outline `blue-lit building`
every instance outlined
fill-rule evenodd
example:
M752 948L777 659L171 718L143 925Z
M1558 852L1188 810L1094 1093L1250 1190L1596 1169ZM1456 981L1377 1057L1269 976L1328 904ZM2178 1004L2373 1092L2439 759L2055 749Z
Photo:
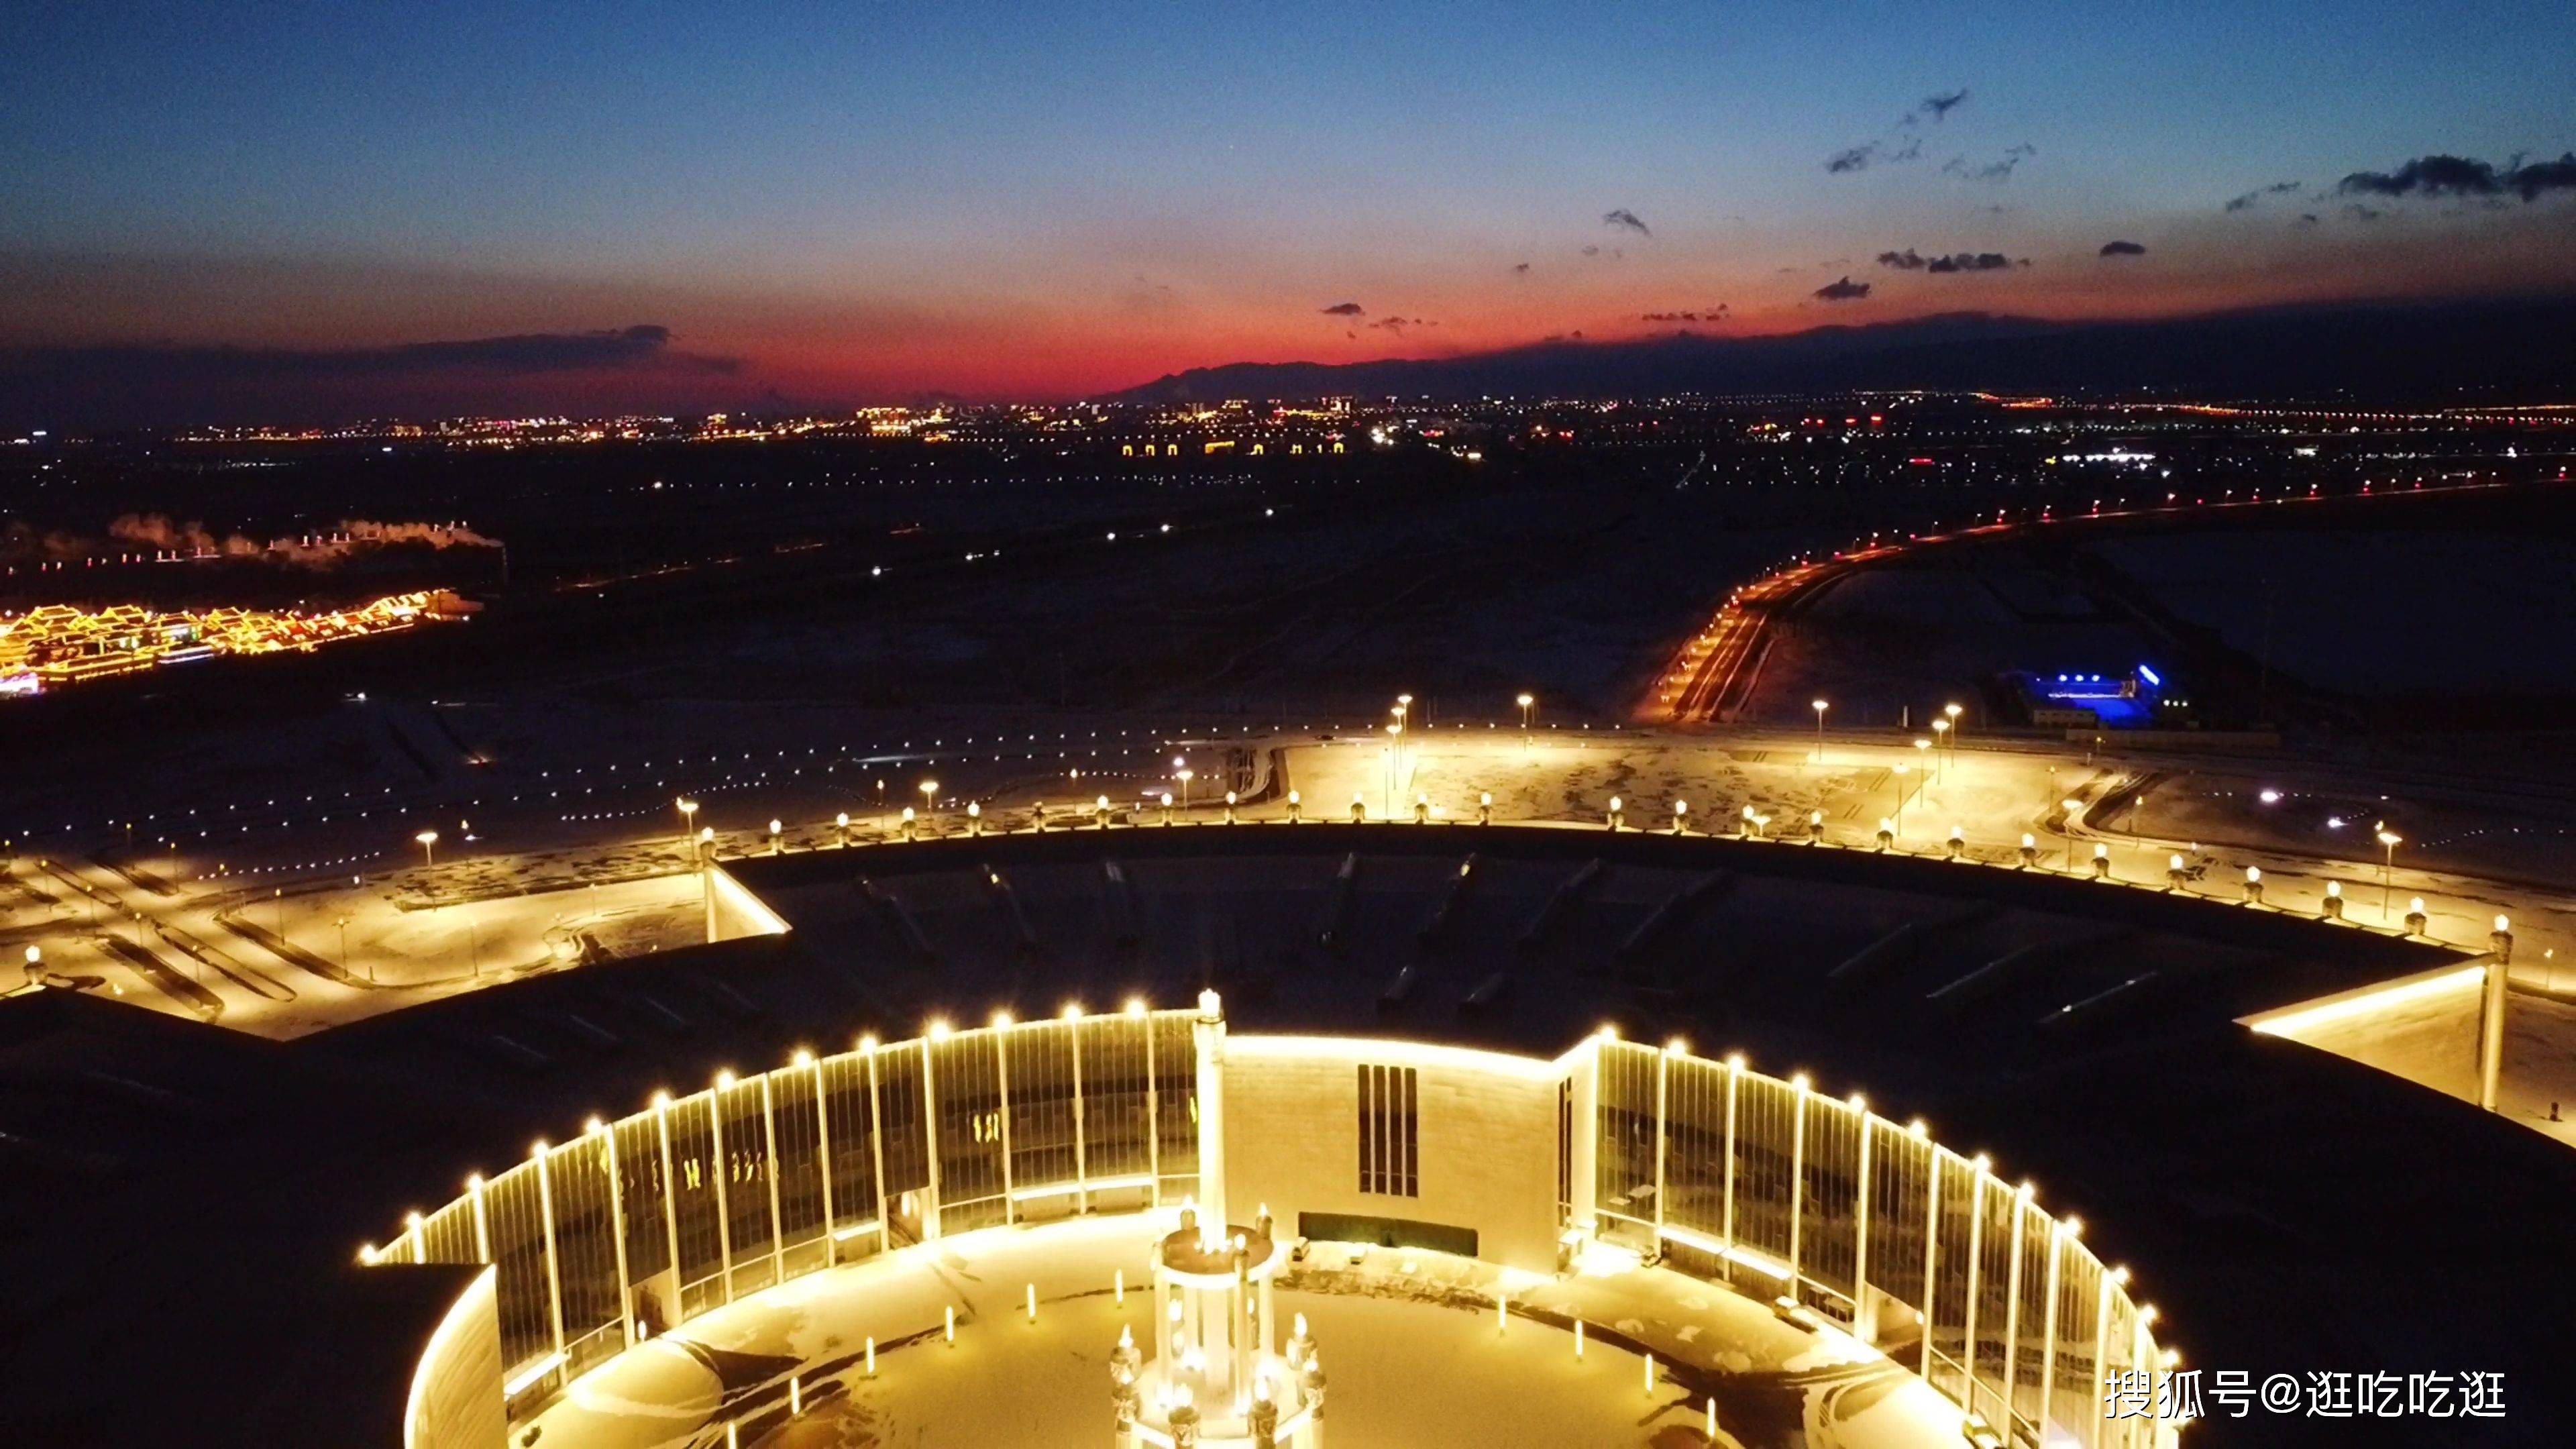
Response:
M2085 669L2029 671L2014 676L2032 724L2041 727L2136 729L2190 723L2189 699L2175 693L2168 676L2150 664L2141 662L2124 671Z

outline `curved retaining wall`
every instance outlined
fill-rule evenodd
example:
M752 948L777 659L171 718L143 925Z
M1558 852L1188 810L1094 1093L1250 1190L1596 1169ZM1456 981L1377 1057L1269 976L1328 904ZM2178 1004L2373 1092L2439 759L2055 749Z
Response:
M1243 1036L1229 1042L1223 1064L1229 1201L1266 1201L1277 1211L1410 1221L1475 1232L1482 1257L1544 1271L1589 1239L1625 1247L1762 1298L1785 1298L1919 1366L1932 1386L2017 1440L2142 1449L2160 1441L2154 1420L2103 1418L2104 1390L2121 1371L2161 1366L2148 1309L2082 1244L2079 1224L2044 1212L2029 1189L1847 1099L1746 1067L1602 1036L1552 1061L1373 1038ZM650 1335L787 1278L952 1232L1175 1201L1198 1190L1198 1092L1190 1011L1130 1011L991 1026L857 1048L714 1084L554 1144L406 1226L370 1263L489 1263L507 1419L520 1423L572 1378ZM415 1437L419 1449L496 1442L470 1418L454 1432ZM420 1380L462 1398L463 1361L423 1364Z

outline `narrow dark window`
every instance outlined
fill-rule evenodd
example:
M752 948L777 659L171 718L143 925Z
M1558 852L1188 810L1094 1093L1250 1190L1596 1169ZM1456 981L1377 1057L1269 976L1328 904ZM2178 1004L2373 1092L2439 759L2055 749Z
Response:
M1417 1071L1413 1069L1362 1064L1357 1067L1359 1189L1366 1193L1412 1197L1419 1195Z

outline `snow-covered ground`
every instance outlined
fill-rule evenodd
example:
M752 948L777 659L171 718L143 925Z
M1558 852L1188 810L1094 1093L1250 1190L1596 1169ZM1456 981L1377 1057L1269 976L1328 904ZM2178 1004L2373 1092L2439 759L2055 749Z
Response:
M1703 1446L1713 1399L1720 1445L1754 1449L1889 1449L1960 1442L1960 1413L1909 1372L1831 1329L1813 1333L1778 1320L1764 1304L1664 1268L1551 1279L1428 1251L1373 1249L1357 1268L1340 1268L1338 1251L1322 1246L1279 1292L1278 1312L1306 1314L1328 1376L1325 1422L1329 1443L1391 1449L1458 1445ZM724 1444L731 1419L742 1443L777 1446L1105 1445L1110 1441L1108 1357L1122 1326L1143 1329L1149 1243L1172 1225L1171 1215L1151 1212L963 1234L793 1281L708 1314L591 1372L537 1418L538 1442L556 1449L703 1449ZM786 1415L788 1375L797 1374L802 1417ZM1498 1288L1514 1306L1507 1323L1494 1308ZM944 1310L957 1311L956 1341L946 1341ZM877 1345L875 1375L865 1369L869 1340ZM1034 1321L1024 1307L1030 1286L1039 1300ZM1586 1325L1581 1356L1572 1324Z

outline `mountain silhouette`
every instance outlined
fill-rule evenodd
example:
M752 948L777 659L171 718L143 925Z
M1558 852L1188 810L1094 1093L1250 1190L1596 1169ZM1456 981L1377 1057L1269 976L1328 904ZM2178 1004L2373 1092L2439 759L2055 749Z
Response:
M2250 309L2153 320L2070 322L1972 312L1762 336L1683 332L1619 341L1558 340L1456 357L1345 362L1237 363L1182 371L1112 396L1111 402L1178 402L1335 396L1461 398L1483 396L1633 397L1691 393L1821 392L1854 389L1987 389L2026 393L2166 388L2217 397L2322 397L2439 402L2471 389L2483 400L2563 389L2576 374L2576 297L2429 302L2349 302Z

